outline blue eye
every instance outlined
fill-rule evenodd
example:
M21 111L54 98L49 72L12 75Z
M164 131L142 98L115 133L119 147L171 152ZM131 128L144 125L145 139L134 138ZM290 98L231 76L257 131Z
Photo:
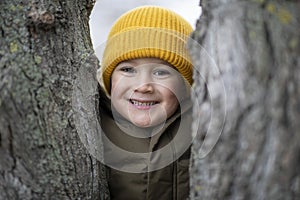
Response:
M133 67L127 66L123 66L125 67L121 67L120 70L121 71L127 73L135 73L135 69Z
M170 72L169 71L160 69L161 70L156 70L153 74L157 76L165 76L170 74Z

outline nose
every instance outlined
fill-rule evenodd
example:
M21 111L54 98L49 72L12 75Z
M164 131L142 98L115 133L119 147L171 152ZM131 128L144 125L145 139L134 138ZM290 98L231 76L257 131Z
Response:
M136 80L137 82L137 86L134 91L136 92L145 93L152 93L154 91L154 87L151 76L149 73L141 73L139 77L138 76Z
M136 90L133 91L137 92L142 93L153 93L154 89L154 87L152 83L148 82L149 83L145 83L141 85L134 89Z

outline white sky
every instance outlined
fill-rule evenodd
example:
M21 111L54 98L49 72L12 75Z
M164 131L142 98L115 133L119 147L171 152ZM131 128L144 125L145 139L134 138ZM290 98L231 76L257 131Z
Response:
M183 17L188 21L189 21L192 26L195 27L196 21L199 17L201 13L201 9L199 5L200 0L169 0L171 1L163 0L97 0L93 10L90 17L90 26L91 36L94 48L103 44L106 40L109 31L111 27L117 18L127 11L132 9L138 6L147 5L156 5L168 8L174 11L179 14Z

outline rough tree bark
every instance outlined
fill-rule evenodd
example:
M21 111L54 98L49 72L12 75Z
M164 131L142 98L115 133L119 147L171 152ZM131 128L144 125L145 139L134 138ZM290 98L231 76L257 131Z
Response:
M195 77L196 83L194 99L195 105L200 111L194 113L195 119L200 118L199 122L192 127L199 127L198 136L194 143L191 173L191 199L284 199L288 200L300 199L300 78L300 11L300 1L282 0L278 1L264 0L254 0L250 1L236 0L201 0L203 14L200 18L194 37L204 48L200 49L193 45L193 57L197 60L195 65L196 69ZM218 139L217 143L209 154L207 154Z
M91 73L95 73L96 66L90 39L88 22L90 13L94 3L94 0L70 0L54 1L48 0L44 1L28 0L0 0L1 9L0 20L1 27L0 32L1 36L0 63L0 199L107 199L108 192L105 179L104 166L92 157L79 138L73 118L74 112L72 105L73 84L81 67L86 67ZM91 83L89 89L97 96L97 86L95 79L89 79L87 72L85 77L79 77Z

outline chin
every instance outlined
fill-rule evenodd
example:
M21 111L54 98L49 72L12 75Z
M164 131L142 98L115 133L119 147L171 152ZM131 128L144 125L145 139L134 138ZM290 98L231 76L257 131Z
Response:
M135 121L130 121L136 126L142 128L148 128L157 126L165 122L164 120L158 120L154 121L148 120L150 121L146 120L148 121L139 121L133 120Z
M133 124L138 127L143 128L148 128L154 125L150 122L140 122L132 121Z

